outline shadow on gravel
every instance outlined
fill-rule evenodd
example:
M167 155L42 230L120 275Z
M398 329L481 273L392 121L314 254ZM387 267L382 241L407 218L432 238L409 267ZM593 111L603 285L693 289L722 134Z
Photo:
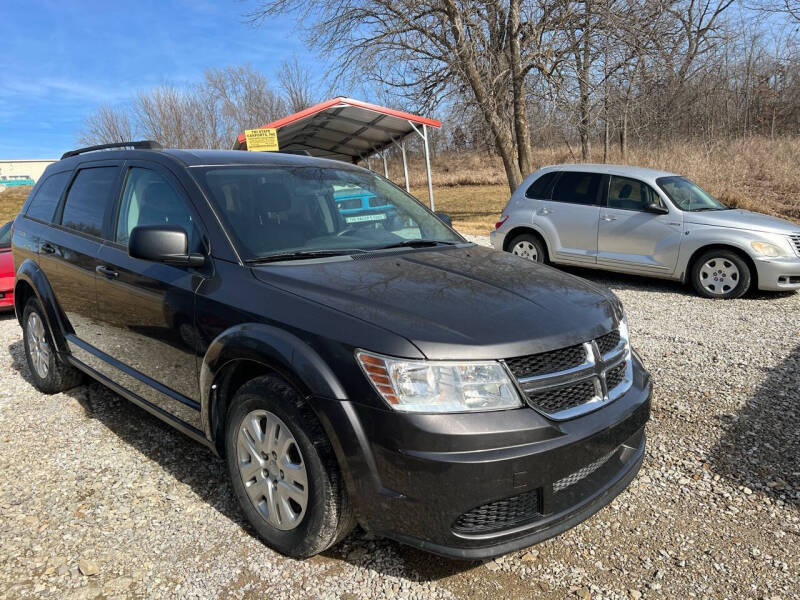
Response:
M206 447L190 439L152 415L108 389L98 382L91 381L64 393L80 404L87 417L99 421L116 436L147 458L156 462L176 479L190 486L200 499L240 526L255 539L260 539L242 515L234 499L224 462ZM332 560L368 567L382 573L402 576L417 581L429 581L451 576L474 567L478 563L445 559L386 539L371 539L358 528L339 545L325 552L323 556ZM30 385L34 385L28 368L20 330L20 339L9 345L8 350L12 360L12 366ZM375 561L375 548L380 548L380 558Z
M713 471L739 484L754 490L760 490L774 499L779 499L791 504L800 505L800 345L777 367L769 370L767 379L737 415L721 417L727 429L710 454L709 463Z

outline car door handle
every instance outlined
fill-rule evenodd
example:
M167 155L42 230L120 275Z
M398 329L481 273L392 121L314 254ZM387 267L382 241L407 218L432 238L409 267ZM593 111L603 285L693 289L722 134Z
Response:
M117 279L119 275L118 272L106 266L96 266L96 272L110 279Z
M610 215L604 215L603 214L602 219L607 222L611 222L616 220L616 216Z
M40 249L42 253L47 254L54 254L56 251L55 247L49 243L44 243L41 247Z

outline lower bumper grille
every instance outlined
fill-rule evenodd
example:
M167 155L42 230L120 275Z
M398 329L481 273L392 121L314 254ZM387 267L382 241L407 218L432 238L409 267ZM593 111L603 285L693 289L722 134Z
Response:
M476 507L460 516L451 528L456 532L476 534L502 530L533 521L541 517L541 503L539 490L535 490Z
M553 486L554 493L557 493L565 489L578 483L599 469L615 455L618 449L615 450L586 466L555 482Z

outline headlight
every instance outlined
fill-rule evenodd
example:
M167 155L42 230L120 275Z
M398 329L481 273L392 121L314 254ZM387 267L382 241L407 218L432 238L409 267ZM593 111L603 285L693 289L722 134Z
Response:
M485 411L518 408L522 406L522 402L511 379L503 367L496 361L478 362L463 362L404 360L358 351L356 357L362 369L378 393L395 410L406 412L452 412Z
M767 242L757 241L751 242L751 246L756 255L768 257L778 257L784 255L784 251L778 246Z

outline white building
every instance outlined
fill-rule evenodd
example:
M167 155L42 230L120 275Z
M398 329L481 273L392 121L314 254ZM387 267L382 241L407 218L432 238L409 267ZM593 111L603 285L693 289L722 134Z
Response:
M45 168L56 161L56 159L14 159L8 160L0 159L0 176L28 176L36 182L45 170Z

